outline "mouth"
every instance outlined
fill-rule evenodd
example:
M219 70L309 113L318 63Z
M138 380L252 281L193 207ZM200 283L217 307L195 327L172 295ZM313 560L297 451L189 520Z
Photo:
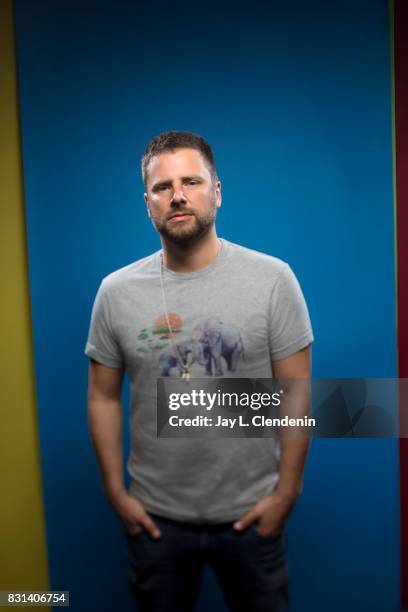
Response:
M169 222L175 223L180 222L186 220L193 215L190 213L175 213L169 218Z

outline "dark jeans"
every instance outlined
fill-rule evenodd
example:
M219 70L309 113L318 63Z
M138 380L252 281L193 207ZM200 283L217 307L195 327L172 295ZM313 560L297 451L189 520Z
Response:
M234 530L231 523L211 525L194 525L152 515L162 534L159 540L152 539L144 530L134 536L127 533L130 587L136 598L140 612L192 612L198 596L204 564L208 562L217 577L229 609L233 612L286 612L288 608L288 592L285 531L279 535L266 537L259 534L254 524L241 533Z

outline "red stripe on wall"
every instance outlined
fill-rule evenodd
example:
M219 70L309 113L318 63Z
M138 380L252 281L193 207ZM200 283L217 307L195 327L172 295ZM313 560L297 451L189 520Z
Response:
M404 0L395 0L394 8L395 80L395 121L397 216L398 307L398 365L399 377L408 378L408 2ZM401 589L402 605L408 608L408 439L400 439L400 482L401 504ZM401 403L401 410L405 412L408 406Z

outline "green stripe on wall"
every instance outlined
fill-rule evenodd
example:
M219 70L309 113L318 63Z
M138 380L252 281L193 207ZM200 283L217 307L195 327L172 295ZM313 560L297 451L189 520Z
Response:
M0 515L0 590L33 590L49 588L47 554L39 454L39 443L36 404L27 261L26 241L19 128L13 5L12 0L1 0L0 5L0 177L1 269L1 290L0 313L2 345L0 367L1 376L0 395L0 476L1 492Z

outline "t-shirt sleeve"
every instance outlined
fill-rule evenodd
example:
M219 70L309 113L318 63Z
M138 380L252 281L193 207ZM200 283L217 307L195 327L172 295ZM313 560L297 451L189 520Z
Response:
M271 293L269 329L270 352L272 360L283 359L309 345L314 339L311 323L306 303L298 281L290 266L286 264L275 283Z
M121 368L125 367L122 352L119 345L116 340L112 329L108 298L104 281L102 281L97 293L93 306L89 331L85 349L85 354L89 357L106 366L116 368Z

